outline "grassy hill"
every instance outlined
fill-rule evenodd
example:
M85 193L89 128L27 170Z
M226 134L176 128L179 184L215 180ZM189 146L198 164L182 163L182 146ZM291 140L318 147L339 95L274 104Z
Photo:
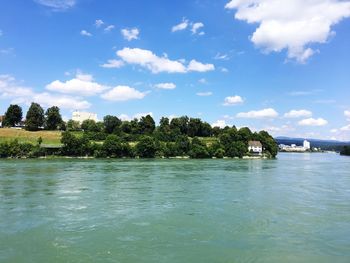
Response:
M15 139L19 139L17 140L22 143L26 142L29 143L36 144L39 137L43 138L43 144L56 145L60 145L61 133L60 131L40 131L32 132L20 129L8 128L0 128L0 142L7 141L11 141Z

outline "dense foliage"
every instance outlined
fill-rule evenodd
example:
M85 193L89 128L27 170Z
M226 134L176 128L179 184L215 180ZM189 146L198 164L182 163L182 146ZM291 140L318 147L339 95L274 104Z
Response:
M27 113L26 118L25 126L26 130L32 131L36 131L43 127L44 125L45 118L44 115L44 111L42 107L38 104L36 103L32 103Z
M12 127L17 125L22 119L22 115L23 115L21 107L17 105L13 105L11 104L8 108L5 114L4 126L8 126Z
M39 130L45 123L45 129L52 130L60 129L68 131L62 132L61 142L63 147L53 153L65 156L88 156L118 158L129 157L151 158L158 157L168 157L187 156L191 158L221 158L225 157L240 158L248 155L248 141L260 141L263 147L263 154L268 157L276 157L278 148L276 142L266 131L253 132L247 127L238 129L234 126L222 128L212 126L198 118L190 118L186 116L171 119L164 117L160 119L159 126L156 126L154 119L149 115L128 121L122 121L118 117L110 115L105 116L102 123L91 120L85 120L81 123L69 119L66 125L62 120L58 107L51 107L45 113L39 104L33 102L27 114L26 129L31 130ZM20 145L17 141L12 143L4 143L0 145L0 157L37 156L39 149L46 148L41 145L42 141L38 141L38 146Z
M350 156L350 146L344 146L344 147L340 153L341 155L345 155Z

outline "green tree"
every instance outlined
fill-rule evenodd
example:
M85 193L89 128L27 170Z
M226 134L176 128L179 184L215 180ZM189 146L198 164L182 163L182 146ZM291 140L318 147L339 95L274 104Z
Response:
M116 129L118 127L122 124L122 122L119 118L115 116L108 115L104 117L103 121L105 132L109 134L113 133Z
M189 152L190 153L188 153L191 158L206 158L210 157L210 155L206 146L199 138L195 137L195 139L194 137L191 144L191 148Z
M275 158L278 152L278 146L275 140L274 139L268 132L264 131L260 131L259 134L261 143L262 143L264 152L271 155L271 157Z
M187 155L191 145L189 138L185 135L179 135L176 139L175 143L176 155L182 156Z
M79 122L78 121L70 120L67 123L67 131L79 131L81 128L81 126Z
M141 118L139 122L139 126L140 128L141 134L145 134L150 135L154 132L155 128L155 122L153 118L149 115L141 117Z
M32 131L36 131L43 127L45 119L44 116L44 111L42 107L38 104L33 102L30 107L26 115L26 123L25 121L26 126L26 130Z
M108 135L106 139L103 144L102 149L107 157L122 157L123 155L123 146L119 138L115 135Z
M139 157L144 158L154 158L156 154L157 150L157 147L156 142L154 138L149 136L142 136L139 142L137 143L136 148L136 153Z
M225 151L227 156L232 157L237 157L241 158L247 153L248 149L245 143L241 141L235 141L237 142L232 142L229 146L227 150Z
M73 135L72 133L68 132L63 132L62 134L61 141L62 145L63 143L62 150L61 148L63 154L69 156L81 156L90 155L91 153L90 143L87 137L85 136L80 137L80 138Z
M56 106L54 106L52 107L47 109L46 114L45 112L46 120L46 127L44 127L48 130L57 130L58 127L62 125L63 121L60 113L60 109Z
M23 115L21 107L17 105L13 105L11 104L8 108L5 114L4 126L10 126L12 127L19 123L22 119L22 115Z
M188 123L187 130L187 135L191 137L200 136L201 136L201 129L202 121L198 118L190 118Z
M81 127L84 131L89 132L99 132L101 127L101 126L98 125L94 120L88 119L89 120L84 120L81 125Z

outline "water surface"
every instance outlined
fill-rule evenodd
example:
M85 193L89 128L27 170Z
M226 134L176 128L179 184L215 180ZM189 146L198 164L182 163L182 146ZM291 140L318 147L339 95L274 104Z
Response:
M0 160L0 262L242 262L350 262L350 158L332 154L289 154L279 154L277 160L63 160Z

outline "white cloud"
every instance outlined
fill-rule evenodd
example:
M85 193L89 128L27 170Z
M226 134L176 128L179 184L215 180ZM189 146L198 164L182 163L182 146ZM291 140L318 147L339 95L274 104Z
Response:
M345 126L341 128L340 127L340 131L350 131L350 124Z
M125 101L137 99L142 99L146 96L147 92L141 92L135 89L128 86L117 86L102 95L101 94L101 98L111 101Z
M57 92L62 93L70 94L74 94L86 96L92 96L102 92L103 91L109 87L104 86L93 81L93 77L91 75L85 74L77 74L75 78L67 81L66 82L62 82L58 80L56 80L47 85L46 88L48 90Z
M251 37L251 41L266 52L279 52L286 48L288 59L295 59L302 64L317 51L310 48L310 44L327 42L331 36L335 34L331 27L350 15L350 2L337 0L290 0L286 1L276 0L232 0L224 7L228 9L236 9L235 18L239 20L243 20L251 24L258 24L257 28Z
M47 7L51 8L55 11L62 11L66 10L75 6L76 2L76 0L33 0L37 3Z
M0 75L0 93L2 98L8 98L12 99L12 103L23 104L29 105L32 102L36 102L46 107L57 106L64 109L72 109L70 110L79 109L88 109L91 105L90 103L78 97L74 97L58 95L47 93L48 92L38 93L34 92L31 88L22 86L17 84L16 79L8 75Z
M187 68L188 71L204 72L211 71L215 70L215 66L212 64L204 64L195 60L191 60Z
M303 126L324 126L328 124L328 121L322 118L315 119L313 118L307 118L309 119L304 119L298 122L298 125Z
M228 55L226 54L217 53L214 58L214 59L219 60L229 60L230 59Z
M131 29L123 29L122 28L121 33L126 40L130 41L135 39L136 40L138 39L139 31L137 28L133 28Z
M124 62L121 60L111 59L107 61L107 63L100 65L100 67L107 68L119 68L123 66L124 66Z
M184 30L189 26L189 21L186 19L182 19L184 20L180 23L174 26L173 26L171 31L174 32Z
M271 108L267 108L267 109L258 110L256 111L242 112L237 114L236 117L239 118L250 118L255 119L270 118L274 118L278 117L278 112Z
M104 23L101 19L99 19L95 21L95 25L97 28L101 27Z
M116 52L116 54L125 62L129 64L133 64L141 66L149 70L153 73L167 72L168 73L185 73L191 71L204 72L214 70L215 68L213 64L204 64L195 60L191 60L188 66L186 67L183 60L181 61L170 60L166 54L161 57L155 55L152 51L143 49L135 48L125 48Z
M186 73L186 68L181 62L169 60L167 57L159 57L151 51L137 48L125 48L116 52L117 55L123 60L127 63L139 65L148 69L153 73L167 72L170 73Z
M68 96L55 95L45 92L36 94L31 98L28 98L27 101L33 101L38 103L42 105L43 106L50 107L54 105L64 109L75 109L77 110L90 108L91 104L88 102L84 100L80 100L79 98L76 98Z
M236 95L234 96L229 96L224 99L224 101L223 105L226 106L231 106L235 105L242 104L244 101L241 96Z
M176 88L176 85L173 83L161 83L154 85L155 88L162 89L166 89L171 90Z
M205 26L204 25L204 24L200 22L196 22L198 23L194 23L192 26L191 30L192 34L197 34L199 29L200 29ZM203 32L198 32L201 33L205 33Z
M226 73L230 71L226 68L222 67L221 70L221 72Z
M211 96L213 93L209 91L207 92L199 92L195 94L198 96Z
M115 28L115 26L114 25L110 25L105 28L104 29L105 32L109 32Z
M213 127L226 128L224 127L229 126L226 122L225 120L218 120L210 125Z
M80 34L83 36L91 37L93 35L91 33L85 30L81 30Z
M350 118L350 110L345 110L344 113L345 117L346 117Z
M292 110L284 114L284 117L287 118L298 118L305 117L307 118L312 116L312 112L307 110Z

